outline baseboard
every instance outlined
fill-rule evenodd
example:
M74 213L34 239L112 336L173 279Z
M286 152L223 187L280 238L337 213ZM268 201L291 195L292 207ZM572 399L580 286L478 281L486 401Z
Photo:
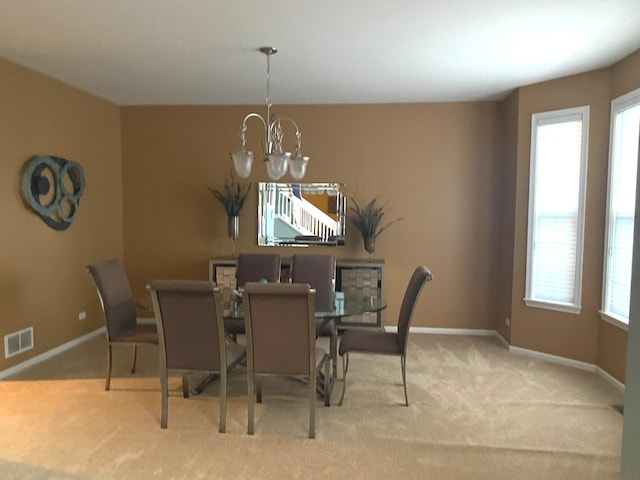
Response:
M508 351L518 354L548 361L559 364L569 366L583 370L594 372L596 371L596 365L589 363L575 360L564 357L518 347L514 346L510 346Z
M596 373L611 384L624 393L625 391L625 384L621 382L610 374L604 370L600 367L596 366Z
M436 334L451 335L459 335L482 336L494 336L497 332L494 330L470 329L446 328L424 327L410 327L410 333ZM397 332L397 326L386 326L384 331L393 332Z
M544 360L579 369L595 373L624 393L625 385L600 367L593 364L576 360L510 345L506 339L495 330L476 329L436 328L432 327L410 327L410 333L453 335L488 336L493 336L510 352ZM393 326L387 326L384 331L397 332L397 327Z
M493 336L511 352L560 364L596 373L622 392L625 392L625 385L600 367L596 365L567 358L510 345L497 331L484 329L467 329L424 327L411 327L409 332L423 334L460 335L477 336ZM70 341L19 364L4 370L0 372L0 379L4 379L18 372L61 353L87 340L105 332L105 326L101 328ZM384 331L397 332L397 326L386 326ZM144 319L151 323L155 319Z
M105 327L101 327L101 328L77 338L34 357L21 363L7 369L0 371L0 379L3 379L36 364L53 357L69 349L82 343L87 340L105 332Z

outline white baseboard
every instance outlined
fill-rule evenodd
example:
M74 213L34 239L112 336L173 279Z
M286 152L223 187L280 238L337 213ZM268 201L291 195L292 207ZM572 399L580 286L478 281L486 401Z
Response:
M596 365L524 348L512 346L496 330L474 329L439 328L432 327L411 327L409 332L423 334L460 335L479 336L492 336L498 339L510 352L544 360L580 369L593 372L600 376L621 391L625 391L625 385L610 374ZM98 329L50 350L19 364L4 370L0 372L0 379L6 378L33 365L48 359L106 331L104 326ZM397 326L387 326L384 331L397 332ZM151 323L155 319L144 319Z
M624 393L625 389L625 384L621 382L610 374L601 368L596 366L596 374L597 374Z
M0 379L5 378L36 364L48 359L84 342L85 341L98 335L105 332L105 327L101 327L101 328L77 338L34 357L21 363L7 369L0 371Z
M461 335L484 336L494 336L497 332L494 330L468 329L446 328L424 327L410 327L410 333L436 334L451 335ZM397 332L397 326L386 326L384 331L393 332Z
M596 373L619 390L624 392L625 385L603 369L593 364L576 360L510 345L504 337L495 330L473 329L439 328L427 327L410 327L410 333L432 334L453 335L488 336L494 336L510 352L556 363ZM397 327L393 326L387 326L384 331L397 332Z
M575 360L564 357L518 347L510 346L508 351L518 354L548 361L588 371L595 372L597 367L593 364Z

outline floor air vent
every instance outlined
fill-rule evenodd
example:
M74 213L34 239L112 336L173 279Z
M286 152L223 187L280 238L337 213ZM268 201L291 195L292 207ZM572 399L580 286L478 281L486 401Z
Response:
M8 358L33 348L33 327L30 327L23 330L9 334L4 336L5 354L5 358Z

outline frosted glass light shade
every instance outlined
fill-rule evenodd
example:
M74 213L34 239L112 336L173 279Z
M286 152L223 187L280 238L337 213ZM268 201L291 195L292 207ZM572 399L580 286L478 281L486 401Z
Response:
M309 161L309 157L298 154L289 160L289 171L291 175L294 179L298 180L302 179L305 175L307 166Z
M289 160L292 155L288 152L283 153L277 153L271 154L267 156L266 165L268 176L273 180L277 180L284 176L287 170Z
M254 158L254 152L241 151L231 154L233 161L235 170L239 177L246 178L250 175Z

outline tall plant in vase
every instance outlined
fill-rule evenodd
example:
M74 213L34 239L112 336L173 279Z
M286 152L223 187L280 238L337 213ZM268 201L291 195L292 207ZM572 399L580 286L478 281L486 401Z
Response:
M352 223L361 234L363 239L364 248L369 254L369 259L374 252L377 237L385 230L393 224L402 218L397 218L387 221L383 221L385 214L386 206L380 203L379 197L375 197L362 207L355 199L351 198L352 204L349 209L349 218Z
M227 215L228 223L228 233L229 237L232 241L232 253L235 257L235 241L239 235L239 217L251 187L251 183L244 185L236 179L233 172L229 172L225 180L224 188L222 190L213 188L207 185L207 187L213 195L223 206Z

